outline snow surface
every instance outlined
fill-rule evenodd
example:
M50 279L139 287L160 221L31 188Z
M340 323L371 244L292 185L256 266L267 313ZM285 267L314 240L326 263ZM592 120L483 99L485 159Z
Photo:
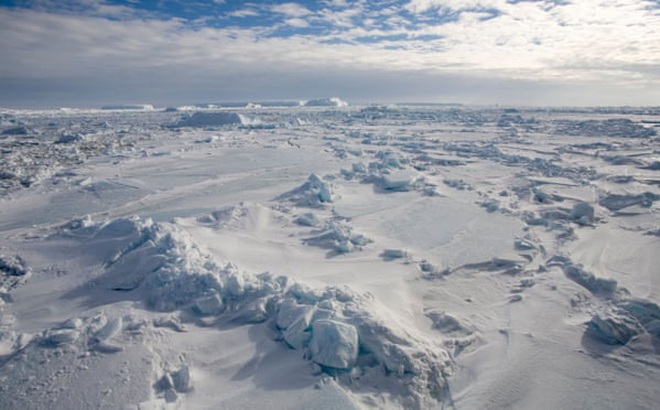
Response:
M365 408L654 408L660 395L660 209L658 109L517 109L423 106L350 106L336 98L309 101L299 106L183 107L161 110L145 106L118 106L103 110L1 111L0 123L0 408L227 408L349 409Z

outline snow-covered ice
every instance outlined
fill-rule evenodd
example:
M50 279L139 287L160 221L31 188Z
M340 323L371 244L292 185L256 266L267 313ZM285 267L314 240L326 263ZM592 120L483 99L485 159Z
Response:
M292 104L252 104L222 108L210 105L159 109L144 105L113 106L100 110L3 110L0 119L0 408L271 408L459 408L654 408L659 397L660 363L660 216L658 109L515 109L429 106L352 106L335 97Z

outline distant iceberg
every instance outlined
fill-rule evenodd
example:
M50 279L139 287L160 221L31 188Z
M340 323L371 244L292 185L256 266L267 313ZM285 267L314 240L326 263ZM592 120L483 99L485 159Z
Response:
M330 98L314 99L310 100L301 102L301 106L312 107L346 107L349 105L347 102L340 99L336 97Z
M182 119L175 124L176 127L203 127L212 126L235 125L256 125L261 122L257 118L253 118L232 112L222 112L196 112L193 114Z

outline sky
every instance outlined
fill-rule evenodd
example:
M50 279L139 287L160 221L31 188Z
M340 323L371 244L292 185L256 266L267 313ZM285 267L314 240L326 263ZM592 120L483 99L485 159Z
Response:
M0 108L89 107L111 104L148 103L156 106L229 101L298 100L336 96L353 103L432 102L489 105L595 106L660 105L660 0L332 0L310 1L60 0L0 0Z

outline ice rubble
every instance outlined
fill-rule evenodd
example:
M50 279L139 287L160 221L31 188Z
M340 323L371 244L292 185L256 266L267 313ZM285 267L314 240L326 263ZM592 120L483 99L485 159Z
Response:
M191 391L193 387L192 385L191 370L189 366L184 363L178 369L167 372L155 383L155 389L163 394L165 401L168 403L176 402L179 394L183 393L187 393Z
M0 254L0 273L4 275L20 277L25 276L30 274L31 270L26 264L24 260L18 255L7 256L7 255Z
M9 293L11 290L21 284L31 276L32 270L19 255L5 255L0 252L0 307L6 298L10 298Z
M652 128L650 128L626 118L613 118L602 120L562 120L554 122L556 126L555 131L558 134L580 137L603 137L605 136L613 138L648 138L656 135L656 131Z
M361 234L355 233L351 227L340 221L330 220L325 223L322 227L313 231L311 237L304 239L304 243L311 246L316 246L330 251L329 257L338 254L350 253L354 251L361 250L373 241Z
M102 311L90 317L74 318L67 320L60 324L52 328L45 330L35 338L35 343L41 346L52 348L66 346L74 347L79 350L94 350L103 353L114 353L123 350L121 344L113 342L113 339L121 334L124 329L124 319L120 316L109 316Z
M347 288L328 287L321 289L312 289L283 277L265 273L254 275L241 271L230 263L220 266L194 244L186 232L173 223L156 223L148 219L130 218L110 220L104 223L71 223L61 226L57 235L81 240L86 251L102 255L104 262L101 275L94 279L96 291L90 295L88 286L80 295L99 300L101 292L120 291L146 301L151 308L158 311L179 311L199 317L212 317L238 325L270 321L277 328L281 338L291 348L304 351L307 358L347 387L359 390L380 389L384 382L406 407L425 407L434 401L442 399L446 386L446 378L452 370L452 358L446 348L409 331L382 316L383 308L377 305L371 296L358 294ZM126 327L120 318L106 317L101 314L93 318L75 318L58 327L45 331L39 342L54 346L84 342L104 352L120 348L111 343ZM158 383L158 389L171 398L190 389L189 377L178 376L179 371L165 375ZM123 266L135 267L128 272ZM177 378L186 379L177 385Z
M416 170L410 168L411 161L408 157L397 152L391 151L377 151L374 156L374 160L365 165L364 163L360 162L352 164L352 170L342 169L341 174L345 180L358 179L365 183L372 183L378 189L384 192L395 192L418 191L422 192L428 195L435 195L435 186L427 184L422 174Z

